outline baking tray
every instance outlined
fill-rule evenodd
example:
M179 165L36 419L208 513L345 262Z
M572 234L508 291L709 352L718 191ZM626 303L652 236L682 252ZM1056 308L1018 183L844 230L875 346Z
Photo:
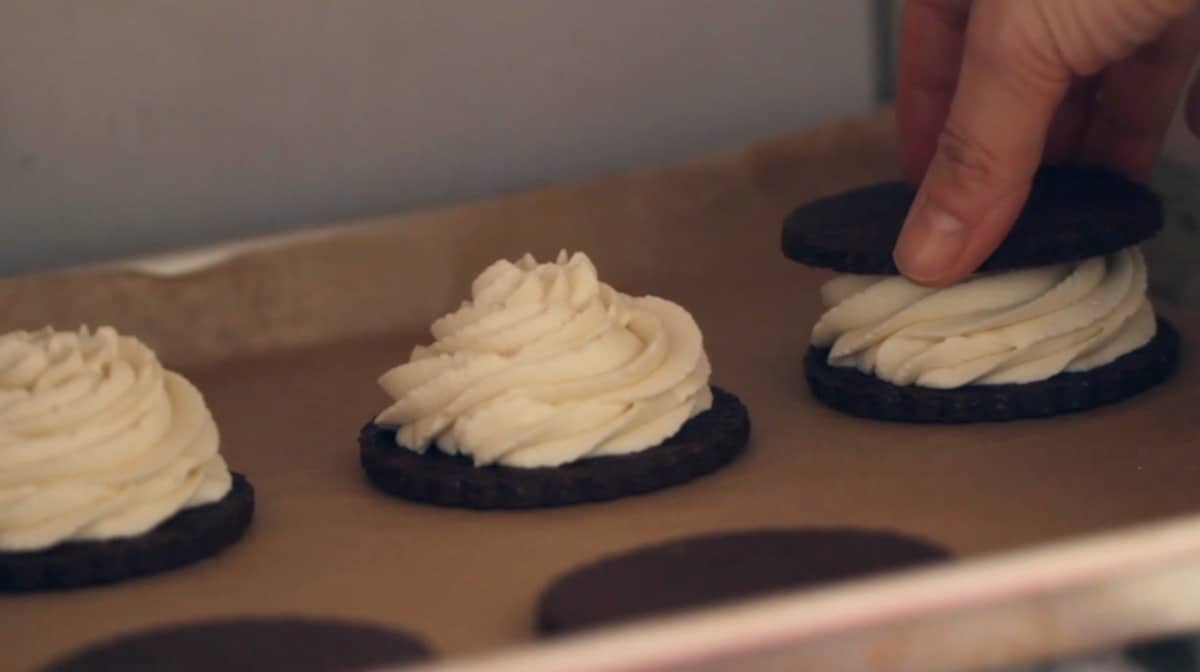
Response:
M884 113L776 138L684 163L447 209L322 228L303 234L139 261L0 279L0 329L109 323L145 339L204 392L223 432L223 453L257 487L260 509L246 540L213 560L163 575L98 589L0 598L0 650L12 669L32 668L85 643L159 623L244 614L311 614L366 620L408 628L427 637L442 655L438 669L546 670L799 669L947 670L1010 663L1200 624L1200 488L1194 414L1200 392L1199 317L1163 306L1182 332L1185 357L1173 382L1128 403L1078 416L1011 424L932 428L871 422L841 416L809 398L800 367L824 274L788 263L778 252L779 220L789 208L819 195L894 175L893 120ZM356 431L386 402L373 381L423 339L430 320L458 305L471 278L492 260L531 252L547 258L562 248L589 252L606 280L629 293L657 293L689 307L703 330L716 382L742 396L753 416L749 453L728 468L683 487L610 503L541 511L487 513L439 509L390 499L368 487L357 465ZM605 553L692 533L782 525L887 527L928 537L949 546L961 560L944 566L785 595L538 644L532 631L535 596L556 574Z

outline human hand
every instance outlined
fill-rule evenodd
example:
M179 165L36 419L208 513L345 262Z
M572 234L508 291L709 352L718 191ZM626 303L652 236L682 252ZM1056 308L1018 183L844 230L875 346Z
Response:
M1200 46L1200 3L1196 0L907 0L902 14L897 114L905 176L921 185L896 247L895 260L902 272L916 282L931 285L951 284L975 270L1001 243L1023 206L1035 171L1041 163L1080 163L1108 168L1135 178L1144 178L1156 162L1166 132ZM1185 110L1190 128L1200 137L1200 76L1190 91Z

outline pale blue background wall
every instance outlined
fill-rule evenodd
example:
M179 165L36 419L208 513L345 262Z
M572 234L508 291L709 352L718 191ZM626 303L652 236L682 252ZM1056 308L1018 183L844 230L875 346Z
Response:
M259 0L7 0L0 10L0 273L95 260L290 228L339 218L432 205L678 157L872 107L875 90L871 0Z

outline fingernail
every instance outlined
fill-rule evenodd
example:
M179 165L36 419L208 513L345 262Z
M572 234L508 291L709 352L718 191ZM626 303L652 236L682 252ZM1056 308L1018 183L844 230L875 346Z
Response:
M944 210L931 203L926 203L911 213L903 228L894 253L894 260L902 273L917 282L926 283L936 282L946 274L965 249L967 242L967 230L963 222Z

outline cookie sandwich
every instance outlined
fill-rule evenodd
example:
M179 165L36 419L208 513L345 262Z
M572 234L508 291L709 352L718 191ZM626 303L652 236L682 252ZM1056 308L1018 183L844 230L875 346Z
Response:
M67 588L106 583L176 568L214 554L240 538L251 521L254 506L253 489L243 476L231 473L219 451L219 431L201 393L182 376L164 369L148 346L107 326L97 330L16 332L0 335L0 592Z
M1170 322L1157 315L1147 296L1147 268L1138 245L1161 229L1163 215L1160 200L1143 185L1101 170L1044 166L1035 177L1031 194L1010 235L973 275L947 288L919 286L899 274L891 254L916 191L905 183L879 184L822 199L794 211L783 224L783 254L796 261L839 273L820 288L824 312L813 327L804 369L814 397L852 415L895 421L949 423L1014 420L1082 411L1128 399L1166 380L1176 368L1180 338Z
M360 431L361 463L372 484L395 496L438 505L486 509L558 506L606 500L662 489L691 480L729 463L747 446L750 424L746 407L732 394L710 384L711 369L699 327L687 310L663 298L625 295L599 280L596 268L585 254L561 255L552 263L539 263L529 254L517 261L498 260L473 280L470 299L431 325L432 344L416 347L407 361L384 373L378 382L392 402Z

